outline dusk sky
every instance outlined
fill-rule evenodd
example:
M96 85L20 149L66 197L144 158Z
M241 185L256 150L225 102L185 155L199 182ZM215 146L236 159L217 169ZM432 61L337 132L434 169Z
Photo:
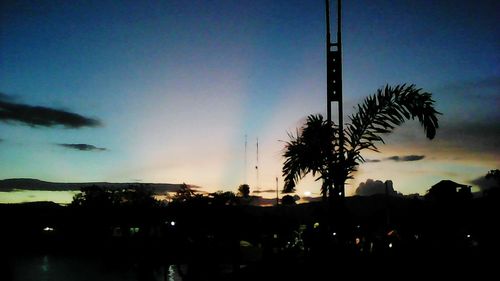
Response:
M0 8L0 178L31 178L59 182L86 182L91 181L189 183L208 191L225 190L235 191L247 179L252 191L274 189L277 175L282 189L282 153L288 132L295 132L309 114L326 114L325 9L323 0L283 1L116 1L2 1ZM437 108L442 114L435 140L429 141L416 121L407 123L386 138L386 145L380 145L381 153L363 154L371 162L363 164L347 187L347 194L353 194L357 186L368 179L393 181L396 190L405 194L424 193L432 185L445 178L466 184L500 167L500 38L500 1L405 1L343 1L343 79L346 122L355 105L385 84L410 83L433 93ZM309 177L298 184L297 195L310 190L314 196L319 194L319 183ZM18 114L21 108L53 118L47 122ZM257 137L259 141L259 169L258 184L255 167ZM246 172L245 167L245 134L248 139ZM332 16L335 16L336 2L332 1Z

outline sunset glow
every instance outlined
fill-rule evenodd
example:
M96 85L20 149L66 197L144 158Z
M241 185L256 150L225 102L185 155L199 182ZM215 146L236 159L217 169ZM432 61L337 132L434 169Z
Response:
M277 177L281 190L284 141L301 126L307 115L320 113L326 116L325 30L323 1L194 1L161 1L147 4L130 0L118 6L111 1L92 1L58 4L47 2L4 4L0 10L0 102L60 109L98 121L103 124L38 126L8 119L0 119L0 179L29 178L58 182L127 182L186 183L199 186L205 191L235 191L246 180L252 190L275 190ZM379 148L381 152L364 155L369 161L359 167L354 179L348 182L346 194L353 195L358 185L370 179L394 181L394 189L404 194L423 193L439 180L448 179L467 184L500 166L499 129L500 82L497 9L489 7L488 1L440 1L431 5L418 1L410 5L388 1L345 1L344 36L344 100L345 122L358 102L385 84L412 83L432 93L441 119L435 140L429 141L415 121L397 129ZM74 193L61 195L39 191L0 192L0 203L41 200L67 202ZM297 187L297 195L318 196L321 183L308 176ZM275 195L274 191L260 195L271 198ZM87 144L92 146L64 146L64 144ZM259 138L258 171L256 143ZM245 134L248 140L245 156Z

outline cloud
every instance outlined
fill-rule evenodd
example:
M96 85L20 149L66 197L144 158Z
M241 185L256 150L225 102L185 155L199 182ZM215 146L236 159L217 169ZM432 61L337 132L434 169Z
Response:
M425 155L406 155L404 156L392 156L385 159L388 160L392 160L398 162L418 161L425 158Z
M268 189L266 190L255 190L251 192L254 193L259 194L262 193L274 193L277 191L272 189Z
M490 77L469 81L462 81L451 84L446 85L438 90L446 95L451 95L455 97L459 95L466 98L478 98L476 99L492 98L498 101L499 97L498 95L500 88L500 76L495 77Z
M498 148L497 144L500 143L500 127L498 124L497 119L493 119L489 120L472 121L448 124L442 127L443 143L445 145L451 145L471 151L482 152L497 154L498 152Z
M95 127L100 126L101 122L96 119L85 117L79 114L57 109L39 106L34 106L11 102L11 98L7 94L0 93L0 121L7 122L12 122L10 121L21 123L33 127L41 126L46 127L62 126L66 128Z
M382 161L378 159L365 159L365 163L377 163Z
M393 160L391 161L401 162L418 161L424 159L425 157L425 155L409 155L399 156L395 155L381 160L382 159L365 159L365 163L378 163L384 161Z
M56 145L67 148L74 149L82 151L105 151L108 149L104 148L96 147L96 146L88 144L56 144Z
M367 179L367 181L365 182L361 182L357 188L355 192L355 195L364 196L369 196L377 194L385 194L386 192L386 184L387 182L388 194L394 196L398 194L395 190L394 190L392 181L390 181L390 180L385 183L379 180Z
M322 201L322 197L320 196L316 197L306 196L305 196L300 198L302 204L303 203L318 202Z
M148 188L151 188L155 195L163 195L172 192L172 193L177 192L180 188L182 184L156 183L146 183L142 184L132 183L119 183L97 182L69 183L61 183L47 182L34 179L18 178L16 179L10 179L0 180L0 192L13 192L27 190L54 191L80 191L82 187L86 187L95 185L110 189L122 189L136 186ZM196 186L188 185L190 189L199 188ZM198 192L200 191L194 190Z
M252 198L253 198L251 203L252 205L263 206L271 206L276 204L276 199L274 198L266 198L258 196L252 196Z

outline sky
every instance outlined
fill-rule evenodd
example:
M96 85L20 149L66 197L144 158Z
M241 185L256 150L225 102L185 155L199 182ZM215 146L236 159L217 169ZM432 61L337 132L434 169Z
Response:
M295 132L309 114L326 114L325 8L322 0L292 1L101 1L2 1L0 11L0 178L30 178L58 182L88 182L93 181L186 183L200 186L207 191L236 191L239 184L248 183L253 191L265 191L282 186L282 153L288 132ZM436 138L429 142L416 121L409 122L385 138L387 144L379 146L381 153L363 154L370 161L361 165L353 180L348 183L346 193L354 194L357 186L368 180L393 180L395 190L404 194L423 193L443 178L471 184L490 170L500 168L499 142L500 138L500 35L498 15L500 8L499 1L411 1L356 0L343 2L343 92L346 123L355 105L384 85L405 83L414 84L433 94L440 117ZM319 183L309 176L297 185L298 196L309 190L314 197L319 194ZM332 1L332 30L336 30L335 1ZM259 146L258 161L256 149L257 137Z

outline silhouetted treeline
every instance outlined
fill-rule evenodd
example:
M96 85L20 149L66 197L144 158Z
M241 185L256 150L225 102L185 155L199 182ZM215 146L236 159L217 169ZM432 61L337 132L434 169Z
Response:
M358 266L366 266L375 270L391 265L400 267L427 266L440 270L440 260L445 259L460 264L472 263L476 266L487 261L489 256L497 254L499 249L499 228L500 198L493 193L474 199L468 196L445 200L417 197L411 198L381 195L366 197L348 197L343 208L333 208L326 202L266 207L250 206L233 193L218 192L207 195L196 194L182 188L170 203L162 204L155 200L148 191L135 188L112 192L95 187L83 191L69 207L50 203L2 204L0 210L3 215L1 237L5 241L4 254L16 255L34 252L95 255L115 255L122 259L138 259L146 264L157 265L185 264L189 270L184 269L185 280L220 280L222 272L237 279L248 280L261 277L258 272L270 272L269 278L307 278L311 275L294 274L282 268L307 266L328 271L328 264L333 263L346 270ZM472 268L458 267L465 272ZM229 271L223 265L230 265Z

